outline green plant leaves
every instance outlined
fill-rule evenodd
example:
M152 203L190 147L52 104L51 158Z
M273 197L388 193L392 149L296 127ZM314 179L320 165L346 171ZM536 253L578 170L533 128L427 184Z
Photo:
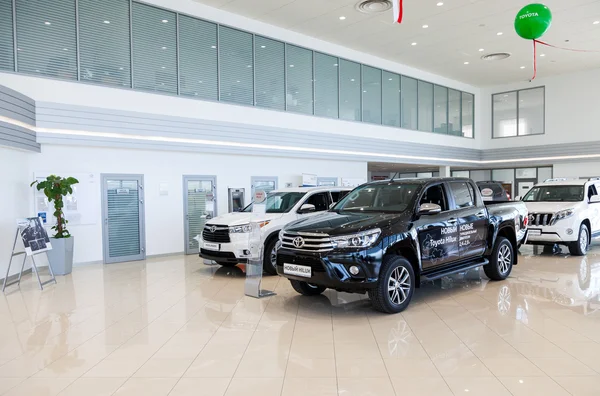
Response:
M65 218L62 209L64 206L63 197L74 192L72 186L79 183L78 179L71 177L64 178L54 175L50 175L43 181L35 181L30 184L30 186L36 185L37 190L39 191L43 190L49 202L54 203L55 212L53 213L57 220L57 224L51 228L56 231L54 238L67 238L71 236L70 232L64 227L68 222Z

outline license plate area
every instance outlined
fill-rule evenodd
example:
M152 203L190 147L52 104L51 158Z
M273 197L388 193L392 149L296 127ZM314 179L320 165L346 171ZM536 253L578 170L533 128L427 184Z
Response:
M216 243L214 243L204 242L204 249L208 250L219 251L220 251L220 244Z
M533 229L529 229L528 232L528 236L541 236L541 230Z
M284 273L285 274L302 277L309 278L312 276L312 268L308 266L304 266L295 264L284 263L283 265Z

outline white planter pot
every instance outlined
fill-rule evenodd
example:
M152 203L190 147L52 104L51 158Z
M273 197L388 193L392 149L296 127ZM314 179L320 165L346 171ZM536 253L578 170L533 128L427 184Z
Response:
M72 273L73 259L74 237L66 238L49 238L53 248L47 252L49 262L55 275L66 275Z

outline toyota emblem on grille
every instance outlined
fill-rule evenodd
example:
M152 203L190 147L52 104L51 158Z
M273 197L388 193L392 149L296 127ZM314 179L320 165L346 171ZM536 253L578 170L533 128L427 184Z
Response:
M304 246L305 242L303 238L301 237L297 237L293 239L293 244L296 248L300 248Z
M213 234L217 229L217 228L214 224L212 227L211 225L209 229Z
M528 217L529 222L532 223L534 220L535 219L534 215L531 215L531 213Z

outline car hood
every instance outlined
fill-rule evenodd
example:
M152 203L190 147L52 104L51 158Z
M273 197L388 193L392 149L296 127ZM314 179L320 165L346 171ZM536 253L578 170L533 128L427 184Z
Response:
M562 210L571 209L576 207L581 203L577 202L525 202L527 208L529 213L555 213Z
M347 234L378 228L384 229L398 222L410 218L406 213L381 213L339 212L330 211L293 222L285 228L286 231L303 232L313 232L326 233L330 235L340 235Z
M247 224L251 222L258 222L277 219L284 215L280 213L265 213L257 214L250 212L233 212L216 217L209 220L206 224L224 225L231 226L238 225Z

